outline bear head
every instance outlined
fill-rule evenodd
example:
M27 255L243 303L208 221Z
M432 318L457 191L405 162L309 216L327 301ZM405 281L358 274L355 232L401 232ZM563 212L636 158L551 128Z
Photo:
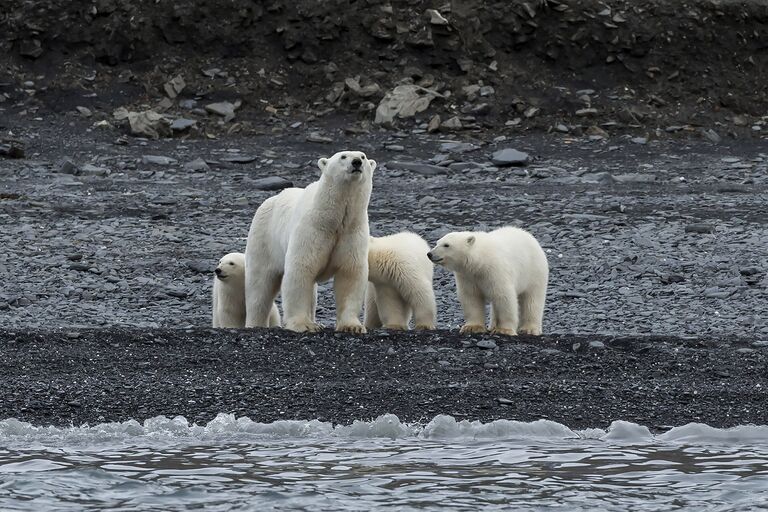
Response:
M317 163L322 175L330 179L344 181L360 181L366 179L370 179L377 165L375 161L366 157L365 153L358 151L341 151L328 158L320 158Z
M467 263L469 252L473 246L476 239L475 234L468 232L454 232L446 235L440 239L432 250L427 253L427 257L435 264L441 265L450 270L455 270L463 267Z
M245 267L245 257L243 253L229 253L220 259L214 272L217 278L222 281L232 281L244 279Z

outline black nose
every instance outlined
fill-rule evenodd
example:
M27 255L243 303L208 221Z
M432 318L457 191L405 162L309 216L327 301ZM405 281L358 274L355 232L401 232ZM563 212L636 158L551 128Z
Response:
M215 271L214 271L217 276L221 274L221 272L222 272L220 268L216 268Z
M361 167L362 163L362 160L359 158L354 158L351 163L353 167L357 168Z
M428 258L431 262L433 259L433 254L430 252L428 252L427 255Z

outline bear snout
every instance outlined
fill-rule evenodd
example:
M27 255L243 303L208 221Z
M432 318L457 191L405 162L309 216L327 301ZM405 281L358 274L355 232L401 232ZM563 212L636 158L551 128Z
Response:
M430 261L433 261L433 255L431 251L427 253L427 256Z
M221 268L217 268L219 267L215 268L214 272L218 277L222 272Z
M351 162L351 164L354 170L356 171L360 169L362 165L362 160L359 158L354 158Z

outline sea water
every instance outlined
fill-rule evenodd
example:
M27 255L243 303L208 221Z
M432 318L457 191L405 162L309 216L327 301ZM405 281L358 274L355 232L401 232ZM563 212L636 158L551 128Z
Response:
M0 511L15 510L313 510L564 510L647 511L666 510L752 511L768 508L768 426L742 426L722 430L699 424L687 424L655 436L642 425L618 421L603 429L573 430L561 424L544 420L529 423L503 420L486 423L455 420L452 416L439 416L422 424L404 424L393 414L340 426L314 420L261 423L223 413L206 425L190 425L182 416L64 428L36 426L11 419L0 421Z

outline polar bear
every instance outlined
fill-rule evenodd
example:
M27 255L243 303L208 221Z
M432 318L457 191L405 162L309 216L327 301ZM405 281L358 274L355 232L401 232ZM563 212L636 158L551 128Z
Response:
M298 332L319 331L323 327L314 321L315 284L333 278L336 304L336 331L364 333L365 329L359 318L365 296L368 272L368 253L369 230L367 210L372 189L372 176L377 163L359 151L341 151L328 158L320 158L318 163L321 173L319 180L302 189L289 188L263 202L252 220L246 247L246 326L267 326L270 306L280 290L282 295L284 327Z
M237 252L233 252L226 255L220 259L214 271L213 295L212 300L212 327L217 328L244 328L246 321L245 296L245 254ZM273 303L270 311L268 327L280 326L280 318L277 306Z
M512 336L518 334L541 335L543 314L549 271L546 255L536 239L529 233L519 228L504 227L490 232L454 232L442 237L428 254L429 260L454 272L458 294L466 322L461 328L460 333L486 332L485 305L491 303L491 332Z
M434 329L436 321L436 302L432 284L433 274L433 265L428 258L429 244L415 233L403 232L393 235L369 239L368 262L369 269L364 322L366 328L378 328L406 330L413 314L415 330Z

